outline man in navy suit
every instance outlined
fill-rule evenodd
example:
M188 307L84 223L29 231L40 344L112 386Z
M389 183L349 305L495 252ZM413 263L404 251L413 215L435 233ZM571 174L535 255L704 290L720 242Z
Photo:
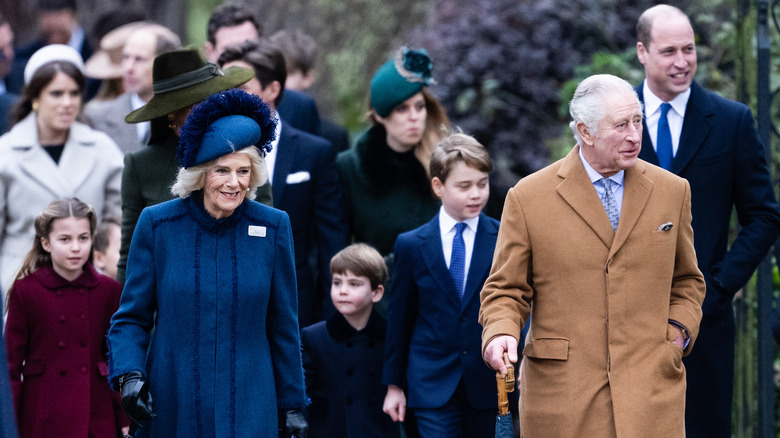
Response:
M718 96L693 82L697 66L695 36L689 19L681 10L668 5L659 5L644 11L637 23L637 55L645 68L646 80L635 89L646 110L640 158L663 167L688 180L691 188L692 224L698 265L705 277L707 289L699 335L694 351L683 360L687 371L686 429L688 438L731 437L731 413L733 386L735 327L731 303L734 295L748 280L777 237L780 221L764 149L758 136L750 110L744 105ZM728 249L730 217L735 206L741 228L735 240Z
M498 232L498 222L482 213L489 194L488 175L492 168L490 157L483 147L470 136L456 133L442 140L433 152L430 165L433 191L442 199L442 206L438 215L421 227L398 236L395 246L395 267L391 287L382 381L388 386L383 409L396 421L405 421L407 405L415 417L421 438L493 437L497 410L497 395L494 372L484 364L481 353L482 328L478 321L481 289L489 273ZM404 386L408 392L408 398L403 391Z
M330 276L329 263L333 255L346 246L348 237L340 184L333 151L330 142L293 127L282 118L277 128L277 138L270 153L265 157L272 186L273 205L289 214L294 240L299 299L299 323L302 328L336 313L329 296ZM258 95L275 111L276 106L283 96L286 73L284 57L280 50L271 44L247 41L227 47L219 59L219 64L225 68L235 66L253 69L256 77L241 86L245 91ZM318 253L318 269L314 273L309 265L309 257L315 249Z

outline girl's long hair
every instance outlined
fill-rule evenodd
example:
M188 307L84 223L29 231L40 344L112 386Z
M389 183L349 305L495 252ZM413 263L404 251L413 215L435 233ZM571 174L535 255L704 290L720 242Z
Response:
M50 203L34 221L35 236L32 248L26 255L22 265L6 295L6 312L15 283L44 266L52 266L51 254L43 248L42 239L48 237L52 231L54 222L59 219L71 217L88 219L90 226L90 237L94 236L97 220L96 213L91 206L74 197L57 199ZM92 262L92 251L90 251L88 260Z

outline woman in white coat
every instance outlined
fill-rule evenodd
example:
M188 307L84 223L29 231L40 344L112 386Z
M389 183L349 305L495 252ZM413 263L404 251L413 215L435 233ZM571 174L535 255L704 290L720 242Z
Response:
M116 144L105 134L76 121L81 109L85 81L83 73L84 65L81 56L72 48L62 45L50 45L39 50L30 58L24 72L25 86L14 116L15 123L11 130L0 138L0 239L0 284L4 296L34 239L34 220L51 201L64 197L76 197L89 204L99 213L120 214L120 190L123 156Z

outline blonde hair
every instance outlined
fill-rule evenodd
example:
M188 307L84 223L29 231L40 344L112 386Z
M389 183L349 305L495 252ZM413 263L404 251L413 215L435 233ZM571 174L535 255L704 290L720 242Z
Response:
M331 274L344 274L348 271L357 276L368 278L371 285L372 290L376 290L380 285L384 286L388 276L388 269L382 256L376 249L369 245L364 243L356 243L346 247L333 256L331 260L330 267Z
M97 217L94 208L74 197L70 197L56 200L50 203L34 221L35 236L31 250L27 253L20 269L6 295L6 310L15 283L42 267L52 266L51 254L43 248L42 239L48 237L52 231L55 220L72 217L88 219L90 227L90 237L94 236L97 222ZM92 263L92 251L89 251L88 261Z
M181 198L186 198L190 196L192 192L202 189L205 185L206 174L216 163L218 159L216 159L188 168L180 168L175 182L171 188L171 193ZM250 156L251 165L250 180L246 196L249 199L255 199L257 188L264 184L268 178L267 168L264 161L255 146L251 146L235 151Z

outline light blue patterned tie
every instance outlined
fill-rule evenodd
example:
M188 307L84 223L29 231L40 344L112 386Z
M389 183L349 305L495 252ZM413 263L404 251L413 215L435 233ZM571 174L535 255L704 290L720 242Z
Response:
M465 243L463 237L463 232L467 224L462 222L456 224L456 233L453 239L450 265L449 269L460 298L462 299L464 291L465 265L466 252L465 249Z
M671 133L667 116L671 105L668 103L661 103L661 114L659 118L658 124L656 146L656 150L659 162L659 166L667 170L670 170L673 157L673 151Z
M611 187L612 181L608 178L603 178L599 180L604 188L604 193L600 198L607 214L613 229L615 232L618 226L619 214L617 207L617 203Z

